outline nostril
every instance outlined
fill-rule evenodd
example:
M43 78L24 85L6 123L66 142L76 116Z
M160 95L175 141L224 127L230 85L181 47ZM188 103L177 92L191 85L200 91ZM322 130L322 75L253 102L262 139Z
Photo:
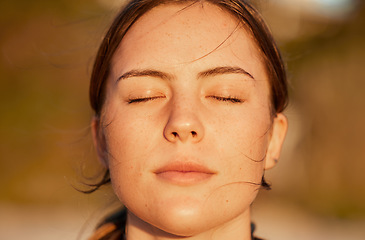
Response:
M176 137L178 136L177 132L172 132L173 136Z
M197 134L195 131L191 131L192 137L196 137L197 135Z

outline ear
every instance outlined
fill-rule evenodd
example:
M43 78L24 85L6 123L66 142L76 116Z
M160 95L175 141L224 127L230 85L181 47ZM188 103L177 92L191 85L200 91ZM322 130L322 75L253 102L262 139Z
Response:
M106 153L106 143L104 134L100 126L100 117L96 116L95 115L92 119L91 124L91 128L93 141L95 149L96 149L99 161L104 165L104 167L108 168L108 163Z
M265 170L273 168L276 164L280 156L281 149L285 138L288 126L288 122L286 117L283 113L278 113L273 120L273 124L271 132L271 138L270 138L266 156L265 169Z

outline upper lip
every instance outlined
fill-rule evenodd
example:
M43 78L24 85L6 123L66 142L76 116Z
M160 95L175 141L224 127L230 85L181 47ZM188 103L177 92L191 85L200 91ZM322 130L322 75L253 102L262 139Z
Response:
M173 171L180 172L195 172L209 174L213 174L217 173L211 170L207 167L198 163L192 162L182 162L178 161L180 162L171 162L165 165L160 168L159 168L154 172L157 174L165 172Z

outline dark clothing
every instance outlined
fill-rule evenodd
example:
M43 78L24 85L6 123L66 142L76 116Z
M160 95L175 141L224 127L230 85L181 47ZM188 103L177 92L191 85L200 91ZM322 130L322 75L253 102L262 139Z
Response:
M119 211L106 218L105 220L101 222L94 233L89 239L90 240L124 240L125 238L125 229L127 217L127 213L126 209L123 209ZM263 240L261 239L253 236L253 233L255 229L255 225L251 222L251 235L252 240Z

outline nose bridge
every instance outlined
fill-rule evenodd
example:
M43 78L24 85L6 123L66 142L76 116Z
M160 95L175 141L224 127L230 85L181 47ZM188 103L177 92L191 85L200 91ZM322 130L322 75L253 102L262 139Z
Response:
M199 116L199 106L198 97L190 96L186 94L181 94L174 96L169 107L169 117L166 125L164 131L164 135L167 140L171 142L178 142L176 141L185 142L189 141L194 142L199 142L203 138L204 134L204 127Z

